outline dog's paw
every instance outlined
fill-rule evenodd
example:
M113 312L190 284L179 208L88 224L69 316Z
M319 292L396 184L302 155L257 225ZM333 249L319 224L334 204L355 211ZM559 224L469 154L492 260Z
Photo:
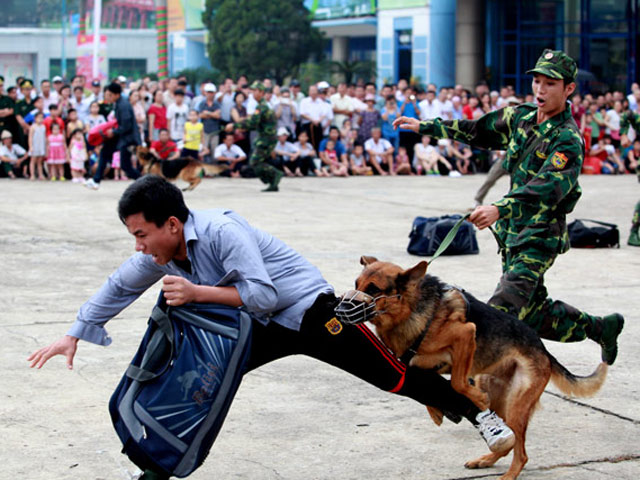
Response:
M502 456L491 453L482 456L476 459L468 461L464 464L465 468L469 469L473 469L488 468L495 464L495 462Z

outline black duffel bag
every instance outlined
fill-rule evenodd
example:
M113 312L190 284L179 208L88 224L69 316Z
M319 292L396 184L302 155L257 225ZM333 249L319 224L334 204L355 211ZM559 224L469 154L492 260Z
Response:
M620 244L620 237L617 225L599 221L587 219L577 219L567 225L571 248L619 248ZM596 225L587 225L586 221Z
M422 256L433 256L444 239L454 226L462 217L461 215L447 215L440 217L417 217L414 219L412 229L409 235L410 240L407 250L410 254ZM441 255L455 255L478 254L479 250L474 228L472 224L468 222L463 222L448 248Z

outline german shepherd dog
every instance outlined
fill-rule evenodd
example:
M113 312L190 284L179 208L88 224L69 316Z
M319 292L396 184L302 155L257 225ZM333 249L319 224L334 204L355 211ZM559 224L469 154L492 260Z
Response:
M210 165L191 158L180 158L173 160L159 160L151 153L147 147L138 146L136 150L136 155L142 168L142 173L156 175L172 181L179 179L190 184L182 190L187 191L193 190L202 180L205 174L213 176L218 176L228 168L220 165Z
M585 377L575 376L559 363L547 350L535 331L521 321L478 300L468 293L448 286L435 277L425 274L428 264L424 260L406 271L394 264L380 261L373 257L364 256L359 260L365 268L356 281L356 291L347 292L342 298L358 298L356 305L370 307L366 320L371 321L384 343L400 358L411 348L409 365L451 374L451 385L457 391L465 395L481 409L492 408L514 432L515 438L513 461L501 480L513 480L518 476L528 459L525 449L525 436L529 420L550 378L564 394L582 397L593 395L601 388L607 373L607 363L601 363L592 375ZM465 467L473 469L490 467L499 459L509 453L510 449L488 454L466 463ZM443 412L428 406L429 413L437 425L442 424ZM341 305L337 305L336 312L340 319ZM352 301L347 308L354 307Z

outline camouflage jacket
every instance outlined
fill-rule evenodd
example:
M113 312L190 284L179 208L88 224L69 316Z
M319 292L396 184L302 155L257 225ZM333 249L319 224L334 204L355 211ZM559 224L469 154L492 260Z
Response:
M263 98L258 104L253 115L243 121L234 124L235 128L247 130L256 130L259 136L256 142L268 143L277 141L276 134L276 129L277 119L275 113Z
M633 127L636 131L637 135L640 135L640 113L635 112L631 111L627 111L622 115L620 125L620 135L626 135L630 127Z
M495 226L497 234L509 248L526 246L539 248L553 254L565 252L570 248L566 225L566 214L573 210L581 194L578 178L584 158L584 142L572 117L569 103L563 112L537 125L537 107L532 104L524 104L516 107L507 107L487 114L476 120L462 120L444 121L439 118L421 123L420 133L438 138L452 138L473 146L495 150L506 150L506 156L503 166L511 175L511 187L509 193L493 204L499 209L500 218Z

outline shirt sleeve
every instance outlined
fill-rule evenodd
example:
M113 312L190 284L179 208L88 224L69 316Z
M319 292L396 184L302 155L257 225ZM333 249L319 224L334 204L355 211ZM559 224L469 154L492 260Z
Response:
M576 187L584 156L581 137L576 133L570 130L562 136L551 151L541 168L526 184L517 186L501 199L493 204L497 207L501 218L521 219L533 223L544 213L557 205Z
M628 134L629 128L632 127L636 130L638 130L640 125L640 114L631 111L627 111L626 113L622 115L620 125L620 134L624 135Z
M437 118L421 122L419 133L423 135L428 135L438 139L445 138L451 138L467 144L488 149L505 150L511 138L516 112L515 107L507 107L488 113L476 120L444 120Z
M273 311L277 303L277 291L266 269L258 244L250 233L240 225L228 223L217 230L215 244L224 269L227 273L218 285L223 286L235 286L243 303L249 311L257 313L269 313Z
M98 345L108 345L112 342L104 326L110 320L137 299L140 295L161 278L165 275L155 264L149 256L137 253L124 262L107 280L95 294L79 308L76 320L67 334Z

